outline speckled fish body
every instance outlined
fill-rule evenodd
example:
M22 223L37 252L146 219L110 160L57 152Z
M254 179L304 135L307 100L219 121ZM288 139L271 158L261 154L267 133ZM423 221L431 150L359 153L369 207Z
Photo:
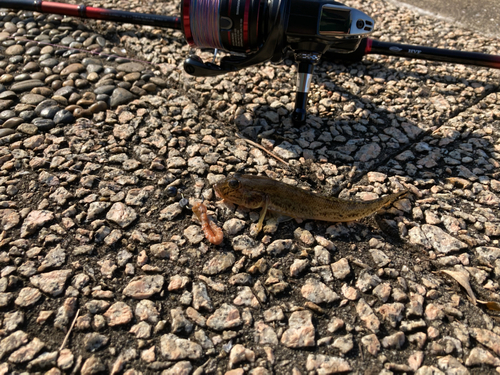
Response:
M218 195L226 201L253 209L260 208L273 211L283 215L299 219L309 219L333 222L345 222L354 221L370 215L398 200L409 192L405 190L370 201L345 200L332 197L324 197L291 185L262 176L242 175L236 174L217 183L214 187Z

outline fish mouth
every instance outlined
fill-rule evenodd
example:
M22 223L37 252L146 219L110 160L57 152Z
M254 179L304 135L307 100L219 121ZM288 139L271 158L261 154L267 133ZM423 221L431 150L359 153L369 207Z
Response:
M223 199L221 198L223 198L221 194L220 188L220 184L217 183L213 185L213 188L215 192L216 197Z

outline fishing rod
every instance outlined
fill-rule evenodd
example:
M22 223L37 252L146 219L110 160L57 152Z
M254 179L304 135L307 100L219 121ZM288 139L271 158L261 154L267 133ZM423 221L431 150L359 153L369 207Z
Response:
M187 43L194 48L206 48L215 50L213 62L204 62L199 56L192 54L184 60L184 69L188 74L196 76L216 76L266 62L280 63L292 52L295 60L298 64L298 72L295 105L291 120L296 124L305 124L307 113L307 100L314 69L321 59L346 61L361 60L364 55L377 54L473 65L500 69L500 56L478 53L378 41L367 37L374 29L374 20L361 11L332 0L181 0L181 17L156 15L37 0L0 0L0 7L4 8L57 14L85 18L154 26L182 30ZM219 64L214 63L219 50L229 54L221 58Z

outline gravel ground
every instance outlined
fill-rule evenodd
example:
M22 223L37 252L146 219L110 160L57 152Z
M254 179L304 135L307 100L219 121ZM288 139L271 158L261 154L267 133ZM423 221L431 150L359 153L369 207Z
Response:
M492 374L500 371L500 330L498 313L469 297L464 285L481 301L500 301L500 214L500 107L499 72L488 69L375 56L350 66L324 62L318 67L312 90L307 126L294 127L288 117L293 107L296 66L290 61L276 66L270 64L215 78L193 78L183 73L182 62L189 50L180 32L22 12L1 11L0 106L0 373L225 374L328 374L344 372L363 374ZM288 221L254 239L249 235L259 213L224 204L213 194L212 184L235 171L272 177L323 194L348 198L371 199L406 187L413 193L383 213L351 224ZM347 2L371 15L377 21L374 38L500 54L500 42L377 0ZM204 240L201 227L174 188L192 203L204 198L212 217L224 230L225 241L217 247ZM119 1L86 3L111 8L177 14L177 2ZM285 160L284 164L235 135L239 132Z

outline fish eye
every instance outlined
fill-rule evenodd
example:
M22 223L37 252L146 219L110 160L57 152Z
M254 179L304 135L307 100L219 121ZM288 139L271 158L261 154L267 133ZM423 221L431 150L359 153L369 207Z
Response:
M232 188L238 188L240 184L238 180L236 179L230 179L228 182L228 186Z

